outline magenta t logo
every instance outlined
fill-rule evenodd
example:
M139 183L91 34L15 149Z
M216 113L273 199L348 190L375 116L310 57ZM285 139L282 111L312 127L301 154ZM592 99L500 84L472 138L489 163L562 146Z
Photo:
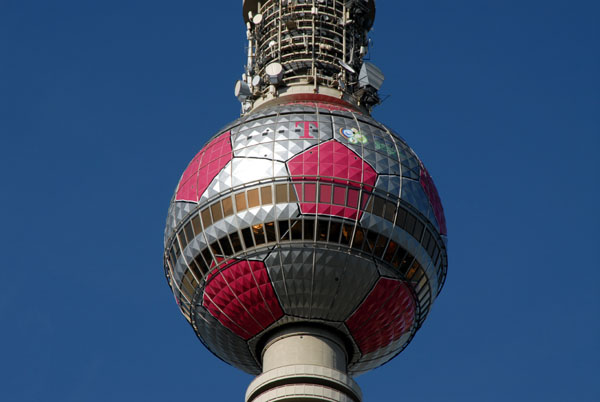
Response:
M304 125L304 134L299 138L306 139L313 139L316 137L311 136L310 131L310 125L312 125L316 128L318 128L320 124L316 121L306 121L304 122L296 122L296 128L300 125Z

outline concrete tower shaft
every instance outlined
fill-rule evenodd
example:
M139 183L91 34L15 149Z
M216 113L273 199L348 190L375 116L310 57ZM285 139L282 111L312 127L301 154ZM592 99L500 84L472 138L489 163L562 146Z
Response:
M298 325L279 330L270 336L263 350L263 374L257 377L250 385L246 393L246 402L289 401L301 400L306 401L321 401L362 402L362 394L358 384L347 374L346 369L348 358L343 339L337 336L334 332L309 326Z
M299 94L317 94L344 100L367 111L379 102L377 92L383 80L383 75L373 64L363 62L363 57L367 54L369 47L368 33L374 21L375 5L373 0L245 0L243 4L244 16L247 25L248 59L245 74L236 86L236 95L242 103L245 113L274 100L293 96L300 100Z

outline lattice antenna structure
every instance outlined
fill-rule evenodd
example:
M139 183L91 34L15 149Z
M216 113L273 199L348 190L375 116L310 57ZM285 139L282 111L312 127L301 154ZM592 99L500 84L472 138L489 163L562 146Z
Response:
M170 203L164 236L164 273L180 310L204 345L221 360L256 377L247 390L246 402L289 401L362 402L362 392L353 377L387 363L407 347L425 321L444 284L448 268L446 220L441 200L432 178L419 157L395 131L371 117L370 111L378 102L383 73L363 58L367 51L367 35L376 15L373 0L244 0L243 14L248 30L248 63L242 80L236 82L235 93L243 106L243 115L214 134L183 171Z
M243 12L247 27L248 49L248 61L242 79L236 83L235 93L242 104L244 113L281 98L293 96L300 100L302 94L322 94L345 100L368 111L380 102L378 91L385 79L382 73L374 64L362 60L369 50L368 33L373 24L375 16L375 5L373 0L248 0L243 2Z

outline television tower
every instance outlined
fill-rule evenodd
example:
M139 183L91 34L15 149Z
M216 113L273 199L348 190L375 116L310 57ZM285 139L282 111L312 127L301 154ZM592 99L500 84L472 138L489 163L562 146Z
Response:
M243 15L247 28L248 52L246 69L234 88L243 114L212 137L184 170L170 205L165 232L164 270L182 313L206 347L226 363L257 376L246 392L246 402L287 401L362 401L361 390L352 377L385 364L404 349L422 325L443 285L447 272L446 226L442 204L432 179L419 158L399 135L370 116L371 109L381 101L378 92L385 78L380 69L363 59L369 50L368 33L376 17L374 0L243 0Z

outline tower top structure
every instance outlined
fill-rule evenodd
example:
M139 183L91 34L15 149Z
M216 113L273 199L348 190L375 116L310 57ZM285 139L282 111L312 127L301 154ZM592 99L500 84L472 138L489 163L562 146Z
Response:
M339 103L367 113L380 102L378 93L385 76L373 63L363 61L370 45L368 35L375 18L375 0L243 0L243 16L247 26L248 56L245 72L235 86L235 95L242 104L243 113L275 104L301 100L324 100Z
M216 133L191 161L181 177L171 201L165 232L164 272L181 311L205 346L227 363L258 377L249 386L245 402L292 401L361 402L363 394L352 376L372 370L391 360L409 344L427 317L444 283L447 271L446 224L440 196L424 164L399 135L370 116L371 108L380 102L378 92L385 78L379 69L364 59L369 47L368 33L376 17L374 0L244 0L242 9L247 28L248 62L234 92L242 104L243 115Z

